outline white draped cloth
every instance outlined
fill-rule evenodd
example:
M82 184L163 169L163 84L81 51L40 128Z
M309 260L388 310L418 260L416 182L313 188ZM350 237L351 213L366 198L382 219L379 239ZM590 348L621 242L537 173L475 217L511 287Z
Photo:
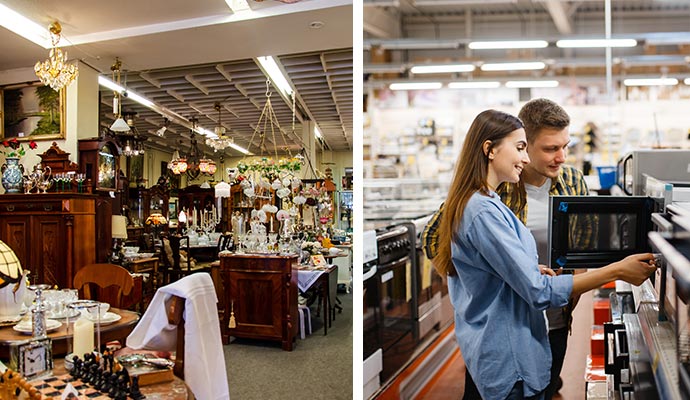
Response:
M138 324L128 337L126 342L128 347L135 349L174 351L176 344L176 326L168 323L164 301L172 295L176 295L185 299L184 319L185 323L185 342L184 367L185 381L197 399L222 400L229 399L229 391L217 309L217 298L211 277L208 273L195 273L158 289L151 303Z

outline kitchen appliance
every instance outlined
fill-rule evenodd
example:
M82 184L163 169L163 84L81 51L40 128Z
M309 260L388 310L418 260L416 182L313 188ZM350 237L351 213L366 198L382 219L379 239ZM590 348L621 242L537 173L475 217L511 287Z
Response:
M381 378L384 382L389 378L409 360L416 346L416 290L414 270L414 243L411 239L410 230L405 224L391 226L377 230L376 240L378 253L377 269L378 279L377 279L381 320L380 334L383 353L383 368Z
M627 195L643 195L645 186L645 174L663 180L670 182L690 182L690 150L670 149L649 149L647 150L636 150L629 153L624 156L619 160L617 168L617 183Z
M619 260L632 254L650 251L646 234L652 229L651 214L661 207L658 202L649 197L633 196L614 197L610 196L552 196L549 211L549 265L553 268L591 268L600 267Z
M375 230L363 232L363 320L363 398L367 399L379 389L381 385L380 374L383 368L381 331L382 317L380 308L379 285L380 277L377 270L378 252Z
M419 341L422 341L432 330L442 328L443 313L442 300L447 294L447 286L444 284L443 279L437 272L429 259L425 256L421 239L421 233L433 214L413 221L415 229L416 276L417 298L417 331Z

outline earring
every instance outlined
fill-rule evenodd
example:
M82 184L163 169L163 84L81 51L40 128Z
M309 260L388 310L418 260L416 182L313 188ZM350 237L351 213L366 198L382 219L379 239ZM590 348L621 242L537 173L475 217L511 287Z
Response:
M489 154L488 158L491 160L495 159L493 158L495 157L491 154Z

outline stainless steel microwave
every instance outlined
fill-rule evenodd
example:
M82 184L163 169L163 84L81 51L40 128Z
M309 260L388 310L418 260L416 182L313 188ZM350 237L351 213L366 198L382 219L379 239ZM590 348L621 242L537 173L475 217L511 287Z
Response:
M549 211L549 266L554 269L561 268L597 268L622 259L628 255L650 251L647 235L652 228L651 214L661 208L660 204L650 197L632 196L552 196Z
M636 150L627 154L620 159L617 166L617 184L628 195L632 195L637 196L644 195L645 181L645 175L651 176L660 180L671 182L690 182L690 150L670 149L650 149L646 150Z

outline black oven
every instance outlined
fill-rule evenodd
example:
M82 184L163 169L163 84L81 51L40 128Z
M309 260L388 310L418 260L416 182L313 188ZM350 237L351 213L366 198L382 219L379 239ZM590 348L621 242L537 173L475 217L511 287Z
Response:
M418 340L421 341L429 334L433 331L441 328L442 316L442 304L443 296L447 294L447 287L444 283L443 279L436 271L431 262L424 253L421 238L421 234L432 215L412 221L415 227L415 261L417 300L417 330Z
M378 262L377 266L379 306L381 314L381 327L380 331L383 354L383 370L381 374L382 381L386 380L408 362L416 346L415 323L416 309L416 291L414 281L413 266L414 242L410 241L409 228L403 224L388 227L377 231Z
M651 214L661 207L655 200L649 197L631 196L616 197L606 196L552 196L549 211L549 265L553 268L594 268L604 266L632 254L650 251L647 234L652 228Z

